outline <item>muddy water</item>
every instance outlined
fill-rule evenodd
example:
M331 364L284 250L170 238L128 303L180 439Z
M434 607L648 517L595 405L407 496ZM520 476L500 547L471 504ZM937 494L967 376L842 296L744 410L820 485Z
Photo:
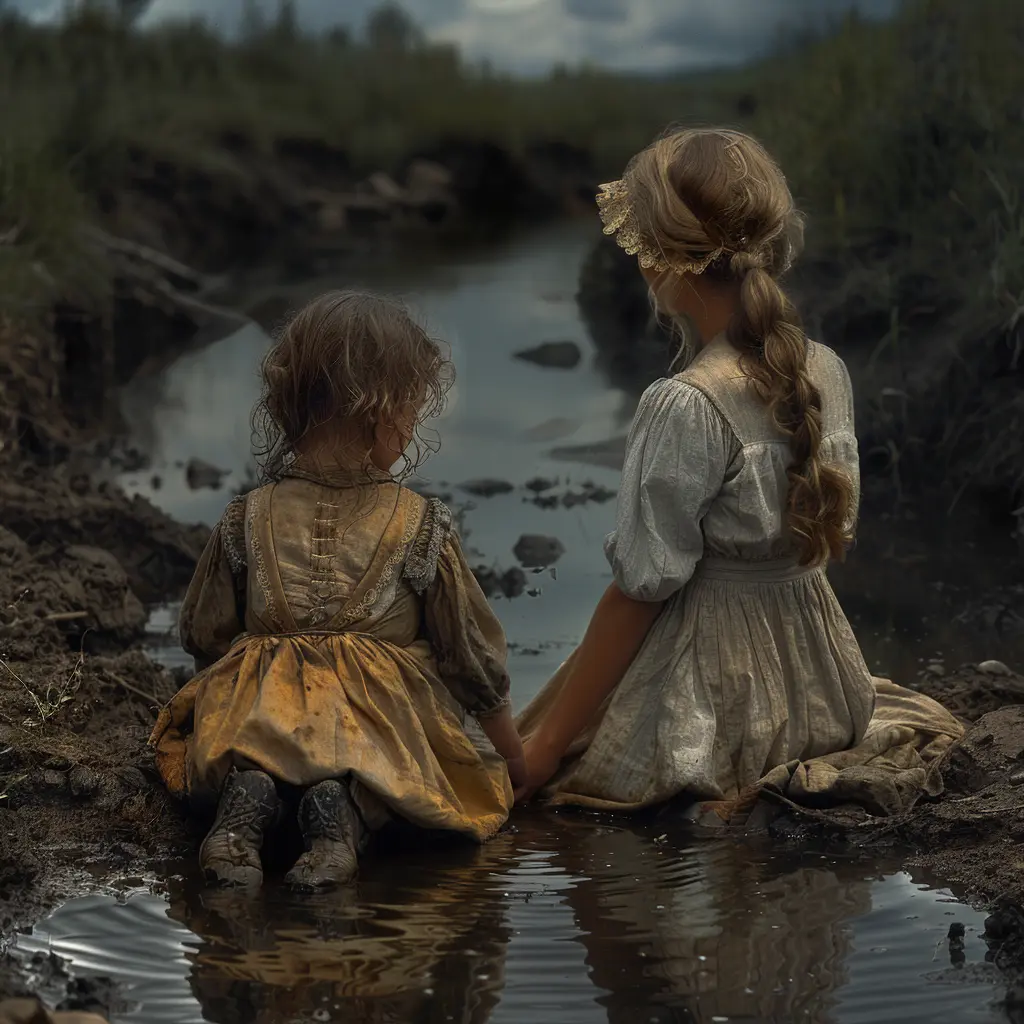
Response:
M998 990L980 933L981 916L885 865L835 860L809 852L797 859L714 840L700 842L657 826L622 828L578 820L528 816L486 849L452 851L427 858L397 855L367 866L356 890L299 898L275 884L253 897L204 888L189 876L175 876L159 894L142 887L78 898L41 923L21 947L70 957L78 974L119 980L122 1002L113 1020L154 1024L211 1021L229 1024L311 1021L523 1024L527 1019L566 1024L657 1022L872 1022L997 1021L1004 1019L992 1004ZM965 928L964 942L951 949L946 935L954 922Z
M273 884L255 898L205 891L187 871L158 891L84 896L40 924L25 946L46 945L70 956L77 971L114 975L125 984L124 1021L558 1021L864 1021L999 1020L976 914L884 863L834 860L812 853L786 859L765 848L689 836L658 822L632 826L534 813L514 818L514 830L484 850L447 850L393 855L368 865L356 891L298 899ZM554 570L530 577L530 594L497 605L510 639L516 701L528 700L579 638L609 576L600 548L614 518L614 502L537 507L524 485L537 475L557 483L551 494L577 493L586 482L615 489L615 470L556 454L557 449L594 446L623 434L636 401L591 367L591 349L573 299L580 258L592 236L572 225L524 238L485 259L388 270L368 267L363 283L403 294L452 347L460 382L440 429L444 446L421 473L423 486L473 504L464 521L478 562L503 568L516 564L511 550L522 533L557 535L566 548ZM1003 583L1007 560L938 515L926 522L878 516L836 583L873 668L906 682L937 654L952 662L1008 655L975 626L952 621L963 594ZM213 523L250 464L248 412L257 393L256 363L268 340L254 327L182 358L159 376L135 384L123 400L138 446L150 455L151 467L122 481L179 517ZM586 356L574 371L543 369L512 356L547 340L576 340ZM183 464L195 456L231 472L222 490L189 490ZM153 652L171 663L179 658L170 639L174 608L154 610ZM472 499L459 485L481 476L509 480L514 490L489 499ZM963 953L945 941L954 920L968 926ZM311 281L307 293L337 283Z

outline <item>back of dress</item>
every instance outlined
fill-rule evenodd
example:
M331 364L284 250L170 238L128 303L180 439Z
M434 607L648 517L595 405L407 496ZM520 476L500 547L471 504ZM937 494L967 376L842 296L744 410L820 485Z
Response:
M414 641L422 614L409 586L402 587L405 566L421 533L428 540L436 533L447 534L451 516L442 522L437 513L441 503L431 502L387 479L367 486L344 485L346 481L290 475L279 482L252 492L248 498L245 532L248 564L255 570L249 573L245 625L250 632L277 633L310 629L329 630L357 629L382 634L387 640L404 645ZM380 617L388 616L387 628L377 629ZM394 603L400 602L405 615L398 615Z
M796 553L786 522L788 471L793 462L789 439L776 425L753 380L743 373L738 352L722 337L709 344L682 374L654 383L643 396L632 427L624 468L616 532L607 541L606 552L624 592L645 600L661 600L673 594L691 578L699 560L711 558L756 562L793 559ZM808 367L822 400L821 460L847 474L856 495L859 490L859 469L852 390L844 363L830 348L810 341ZM856 519L856 499L850 515Z
M690 367L676 378L681 384L696 389L726 424L731 435L731 457L721 489L709 506L703 525L707 555L753 561L792 557L795 551L785 522L789 482L787 473L793 461L789 437L776 425L768 407L756 391L756 383L742 372L739 354L723 339L706 348ZM821 462L845 472L857 493L859 489L859 468L852 389L846 367L837 354L825 345L809 342L808 372L821 397L822 425ZM856 500L851 517L856 519Z

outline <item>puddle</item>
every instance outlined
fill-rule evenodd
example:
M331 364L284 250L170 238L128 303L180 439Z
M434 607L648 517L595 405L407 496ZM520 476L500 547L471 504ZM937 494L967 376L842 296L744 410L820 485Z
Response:
M993 1004L1000 991L981 936L983 915L887 866L806 853L798 859L719 840L696 840L650 827L612 827L589 820L539 815L518 818L516 830L483 849L444 851L430 857L396 854L370 861L356 889L301 897L272 882L257 896L205 889L191 877L172 879L167 895L87 896L71 901L18 940L18 953L52 950L70 960L74 975L113 978L125 1003L113 1022L249 1024L294 1021L521 1023L765 1021L864 1022L1003 1021ZM951 949L946 937L954 921L966 928L962 952Z

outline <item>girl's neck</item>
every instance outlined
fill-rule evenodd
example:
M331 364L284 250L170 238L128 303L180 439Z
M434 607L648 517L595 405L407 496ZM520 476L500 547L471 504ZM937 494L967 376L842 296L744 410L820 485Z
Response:
M344 436L337 429L322 427L313 431L296 446L296 458L308 467L320 469L334 473L339 472L353 474L373 467L372 457L364 441L360 444L360 439Z
M698 333L702 347L710 344L713 340L726 333L730 325L740 309L740 299L739 290L734 288L716 288L705 288L701 304L691 312L691 318Z

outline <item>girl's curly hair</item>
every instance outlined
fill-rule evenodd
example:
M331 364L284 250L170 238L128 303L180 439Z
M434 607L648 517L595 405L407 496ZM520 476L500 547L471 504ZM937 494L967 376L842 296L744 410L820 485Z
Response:
M396 300L358 291L334 291L316 298L299 311L281 331L261 364L262 392L252 416L253 442L262 483L280 479L296 456L301 445L316 429L331 422L352 438L362 459L373 446L377 425L394 423L410 409L415 409L414 456L405 455L405 475L419 466L439 446L436 437L424 438L421 424L441 413L454 378L453 367L440 343L431 337Z

